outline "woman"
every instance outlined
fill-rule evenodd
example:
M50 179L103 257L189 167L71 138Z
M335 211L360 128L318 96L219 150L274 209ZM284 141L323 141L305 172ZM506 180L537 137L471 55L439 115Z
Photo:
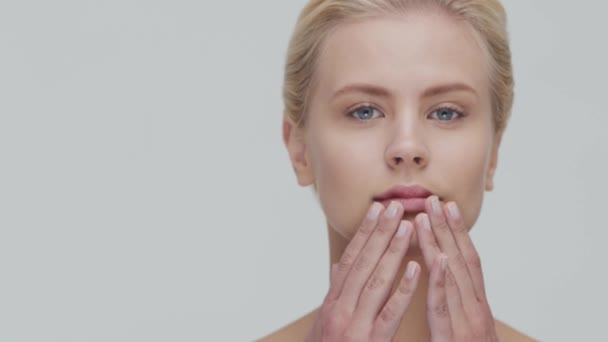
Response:
M504 8L497 0L311 0L301 13L289 46L284 88L285 110L283 136L299 186L313 185L327 219L331 262L331 285L319 308L261 341L526 341L533 339L494 319L486 298L480 260L468 233L480 214L484 191L492 190L500 143L512 107L513 82Z

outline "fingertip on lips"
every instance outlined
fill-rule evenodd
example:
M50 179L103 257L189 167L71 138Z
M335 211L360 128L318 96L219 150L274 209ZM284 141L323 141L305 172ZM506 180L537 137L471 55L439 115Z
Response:
M423 211L418 210L410 211L405 210L403 213L402 218L402 220L406 220L413 224L414 226L416 222L416 218L421 214L425 212Z
M441 202L445 203L445 199L444 198L439 196L440 195L432 195L428 197L427 200L428 203L431 204L435 198L436 198L438 202L443 203Z

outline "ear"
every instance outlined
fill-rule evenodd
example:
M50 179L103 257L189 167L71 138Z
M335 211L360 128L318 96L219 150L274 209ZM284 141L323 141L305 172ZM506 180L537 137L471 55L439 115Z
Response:
M505 130L500 130L502 131L497 132L494 138L490 159L490 161L487 172L486 176L485 191L492 191L494 188L494 178L498 160L498 153L504 131Z
M292 120L285 116L283 120L283 125L282 129L283 133L283 141L288 151L290 160L300 186L306 186L314 184L314 176L309 156L308 157L306 142L304 138L303 130L297 126Z

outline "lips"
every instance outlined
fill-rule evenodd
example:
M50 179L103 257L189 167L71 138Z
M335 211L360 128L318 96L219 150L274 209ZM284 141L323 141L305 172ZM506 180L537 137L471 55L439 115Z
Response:
M400 202L403 207L405 212L421 212L425 210L425 202L427 197L434 195L431 191L421 186L417 185L409 186L400 185L392 187L380 195L374 198L374 201L379 201L387 208L391 201L395 201Z

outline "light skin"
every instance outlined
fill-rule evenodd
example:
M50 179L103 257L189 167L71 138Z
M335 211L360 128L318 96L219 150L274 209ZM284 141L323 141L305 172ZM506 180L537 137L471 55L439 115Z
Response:
M422 10L392 17L382 16L340 24L324 41L316 72L316 82L310 100L306 126L300 129L286 118L284 124L284 138L299 185L316 185L321 206L326 216L330 247L330 263L338 265L331 273L331 285L323 304L306 323L292 330L292 338L304 331L310 340L318 340L322 333L338 340L347 336L364 336L363 340L394 341L451 341L474 336L487 341L506 336L496 326L486 299L479 259L468 233L479 216L484 192L492 190L502 132L495 132L492 116L487 61L469 26L438 12ZM387 209L373 199L394 185L422 185L435 195L428 198L424 212L406 212L399 204L393 217L386 217ZM408 264L412 269L413 278L406 278ZM442 258L447 261L445 270L440 267Z

